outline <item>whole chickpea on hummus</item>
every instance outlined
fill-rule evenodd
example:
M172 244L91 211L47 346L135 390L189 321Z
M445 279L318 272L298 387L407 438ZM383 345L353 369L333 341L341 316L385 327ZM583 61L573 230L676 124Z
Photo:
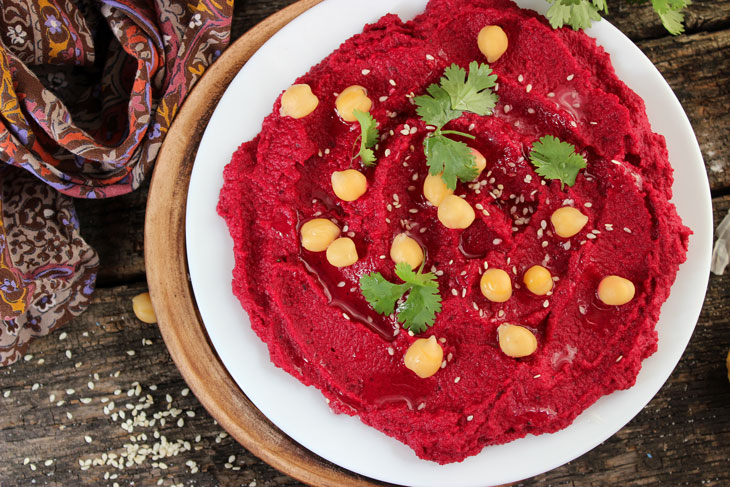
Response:
M564 428L602 395L633 386L643 360L657 349L656 323L679 266L685 259L689 233L670 202L672 174L663 137L651 131L642 100L616 77L607 54L582 32L551 28L545 19L506 0L431 0L424 13L408 23L391 14L368 26L297 80L276 101L258 136L240 146L225 171L218 211L225 218L234 241L233 291L250 317L254 331L268 345L272 362L308 385L319 388L334 412L358 416L363 422L410 446L419 457L443 464L461 461L488 446Z

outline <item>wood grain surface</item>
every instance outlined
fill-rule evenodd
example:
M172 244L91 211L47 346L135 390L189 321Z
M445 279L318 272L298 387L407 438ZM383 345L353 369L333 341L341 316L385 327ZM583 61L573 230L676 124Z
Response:
M0 486L30 485L137 486L298 486L302 483L277 471L235 442L209 415L181 377L165 347L157 327L136 321L131 309L131 297L146 289L143 250L146 188L130 195L104 201L80 201L77 205L83 235L98 250L103 261L96 294L88 311L51 336L34 342L24 360L0 371ZM517 485L605 486L622 484L649 486L701 485L730 486L730 389L724 362L730 345L730 275L710 277L707 297L694 335L680 363L660 392L638 416L609 440L573 462ZM667 37L650 8L612 2L610 20L634 40L666 77L690 117L702 149L712 187L715 224L730 210L730 57L727 52L730 41L730 1L699 1L690 6L687 36ZM260 21L292 2L253 0L235 2L233 37L239 37ZM131 458L131 464L120 463L119 458Z

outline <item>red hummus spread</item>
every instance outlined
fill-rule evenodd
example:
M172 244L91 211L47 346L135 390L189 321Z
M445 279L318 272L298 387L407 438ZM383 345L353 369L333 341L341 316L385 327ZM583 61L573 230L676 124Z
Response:
M227 221L235 246L233 290L250 317L254 331L269 347L272 362L305 383L320 389L334 412L358 416L363 422L410 446L419 457L441 463L458 462L490 445L564 428L601 396L633 385L643 360L657 350L656 322L680 263L685 260L689 232L670 203L672 174L663 137L651 131L642 100L616 77L608 55L587 35L567 29L553 30L544 19L505 0L431 0L424 14L407 23L389 14L357 34L295 82L308 85L319 101L315 109L303 119L281 115L281 97L254 139L241 145L226 168L218 211ZM447 127L476 136L467 143L484 155L488 166L470 183L459 182L455 192L473 207L477 218L464 230L446 228L422 193L427 168L422 143L429 130L415 111L414 100L453 63L466 68L471 61L488 62L475 41L484 25L501 26L510 46L491 66L497 76L499 100L491 117L466 112ZM360 276L376 271L392 282L399 282L389 255L394 237L403 232L415 239L426 254L424 270L435 273L443 305L432 326L416 337L401 327L394 317L377 314L359 291ZM528 157L531 145L545 134L573 144L588 162L572 187L538 176ZM378 164L368 168L352 155L359 143L360 126L341 119L334 107L337 95L350 85L363 86L372 102L370 113L379 124L381 139L374 149ZM323 253L303 249L299 232L303 223L318 217L332 220L355 243L358 259L344 268L331 265ZM434 336L443 350L441 369L423 379L404 365L404 355L414 340ZM530 329L538 344L533 354L517 359L501 351L497 329L504 322ZM367 192L353 201L343 201L332 192L331 173L355 168L367 177ZM635 284L635 297L622 306L606 305L597 296L598 283L607 275L619 275ZM486 268L506 270L512 282L512 296L504 302L489 301L480 290L480 280ZM577 209L589 220L575 236L558 237L550 219L554 211L565 206ZM523 274L534 265L546 267L555 282L549 294L538 296L526 289Z

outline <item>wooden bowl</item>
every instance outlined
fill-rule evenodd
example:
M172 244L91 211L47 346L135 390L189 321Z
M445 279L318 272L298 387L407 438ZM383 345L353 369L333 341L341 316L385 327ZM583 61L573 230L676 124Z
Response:
M196 396L207 410L227 432L248 450L273 467L307 484L327 487L391 485L369 479L343 469L317 456L289 438L265 417L249 400L230 376L210 343L196 305L189 279L185 240L185 217L188 186L198 146L207 123L223 93L236 74L259 47L291 20L322 0L300 0L263 21L232 44L197 83L187 98L165 138L153 173L146 211L145 234L145 259L148 283L163 339L176 365Z

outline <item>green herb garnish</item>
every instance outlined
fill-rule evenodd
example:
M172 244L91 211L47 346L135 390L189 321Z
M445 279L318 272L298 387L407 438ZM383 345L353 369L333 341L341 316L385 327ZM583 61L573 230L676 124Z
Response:
M361 129L360 142L360 148L358 155L362 161L367 166L374 166L376 162L376 157L372 149L378 142L379 136L379 132L377 128L377 123L370 113L365 112L355 109L353 113L359 123Z
M395 273L405 283L395 284L388 281L378 272L363 275L360 279L360 288L363 295L376 312L387 315L396 311L398 322L402 323L405 328L410 330L414 333L421 333L434 324L436 313L441 311L441 297L439 293L436 277L433 273L422 273L422 267L415 273L410 265L405 263L398 263L395 267ZM396 304L407 291L408 297L396 308Z
M568 25L577 30L590 27L593 21L601 20L600 12L607 13L607 5L606 0L547 0L552 4L546 15L552 27L557 28ZM665 28L673 35L681 34L684 30L683 22L684 18L683 8L691 4L691 0L651 0L652 6L660 18ZM645 3L650 0L633 0L632 3Z
M442 130L447 123L460 117L466 111L481 115L491 115L499 97L490 89L496 85L497 76L492 74L491 68L486 64L479 64L474 60L469 66L468 78L464 69L455 64L445 69L439 85L433 84L427 88L427 94L414 98L418 114L425 123L434 127L435 131L424 139L424 149L430 174L435 175L441 173L445 184L451 189L456 189L457 179L465 182L473 180L478 174L471 150L465 143L446 137L447 133L474 139L474 135L452 130Z
M576 147L569 143L561 141L557 138L553 136L548 135L539 139L537 142L533 143L529 157L536 169L537 174L547 179L557 179L561 181L561 190L565 184L572 187L575 183L576 178L580 169L586 168L586 161L584 157L576 152Z

